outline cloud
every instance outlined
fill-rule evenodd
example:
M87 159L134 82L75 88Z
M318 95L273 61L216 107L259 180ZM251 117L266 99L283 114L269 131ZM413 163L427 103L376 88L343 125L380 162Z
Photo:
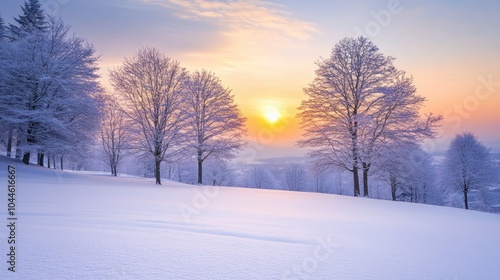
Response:
M227 35L243 30L247 33L258 33L267 36L285 37L302 40L307 40L313 34L318 32L313 24L296 18L288 12L285 11L282 5L277 4L261 0L230 0L226 1L196 0L141 0L144 2L162 6L172 10L175 15L183 19L203 21L209 21L218 25L222 34Z
M177 43L198 42L197 48L187 48L176 54L176 58L180 60L184 66L191 70L203 68L214 72L231 88L237 92L252 92L251 99L256 99L257 92L262 95L268 96L270 92L278 93L285 92L278 87L284 82L288 88L300 88L290 85L303 82L301 78L293 77L295 68L306 55L305 50L319 32L313 24L298 18L289 12L284 5L273 3L266 0L228 0L220 1L198 0L135 0L150 6L161 12L165 18L175 18L184 21L174 26L161 24L155 28L169 29L165 32L168 44ZM248 102L251 98L242 97L241 102ZM157 40L164 40L162 35Z

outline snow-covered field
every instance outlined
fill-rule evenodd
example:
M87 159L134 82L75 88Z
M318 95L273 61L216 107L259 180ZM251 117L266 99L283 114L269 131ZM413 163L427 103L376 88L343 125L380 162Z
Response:
M322 194L224 187L218 188L193 186L165 181L163 186L155 186L152 180L140 178L115 178L101 174L97 175L49 170L45 168L26 166L1 156L0 162L0 279L385 279L500 279L500 216L496 215L450 208ZM7 176L8 164L15 165L17 178L16 186L15 273L8 271L8 245Z

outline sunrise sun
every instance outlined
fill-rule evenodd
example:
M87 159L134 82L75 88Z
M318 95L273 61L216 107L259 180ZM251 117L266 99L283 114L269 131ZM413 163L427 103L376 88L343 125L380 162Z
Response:
M266 108L266 110L264 112L264 118L271 124L273 124L279 121L281 118L282 117L280 112L276 108L272 108L272 107L270 108Z

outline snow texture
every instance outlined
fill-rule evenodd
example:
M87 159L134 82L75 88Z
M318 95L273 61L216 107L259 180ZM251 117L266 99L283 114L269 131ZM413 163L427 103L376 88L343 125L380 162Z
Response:
M1 156L0 161L0 222L0 279L440 279L498 279L500 272L498 261L500 257L500 217L496 215L452 208L313 193L222 187L191 186L165 180L163 186L155 186L152 179L89 174L67 171L56 171L34 166L27 166ZM15 165L17 173L16 273L7 271L7 164Z

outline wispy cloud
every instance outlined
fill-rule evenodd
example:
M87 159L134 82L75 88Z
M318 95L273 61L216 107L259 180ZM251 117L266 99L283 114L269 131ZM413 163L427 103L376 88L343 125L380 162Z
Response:
M258 32L264 35L274 35L278 37L285 37L305 40L310 38L312 34L318 32L313 24L296 18L284 9L282 5L261 0L232 0L224 1L202 0L141 0L144 2L164 6L174 11L175 15L183 19L200 20L208 20L218 25L223 34L231 34L236 31L246 30L248 32L254 33Z
M189 69L204 68L213 71L226 82L228 86L236 91L250 91L254 92L251 99L256 99L257 91L262 95L268 96L270 92L286 92L276 88L276 84L283 82L287 84L296 83L300 80L291 73L301 59L307 45L313 42L313 37L319 33L315 25L299 18L291 13L286 6L265 0L225 0L221 1L207 0L137 0L147 4L165 8L167 17L173 16L190 22L175 25L177 40L186 40L181 34L190 33L199 44L199 48L183 50L176 56ZM244 101L248 103L250 99Z

